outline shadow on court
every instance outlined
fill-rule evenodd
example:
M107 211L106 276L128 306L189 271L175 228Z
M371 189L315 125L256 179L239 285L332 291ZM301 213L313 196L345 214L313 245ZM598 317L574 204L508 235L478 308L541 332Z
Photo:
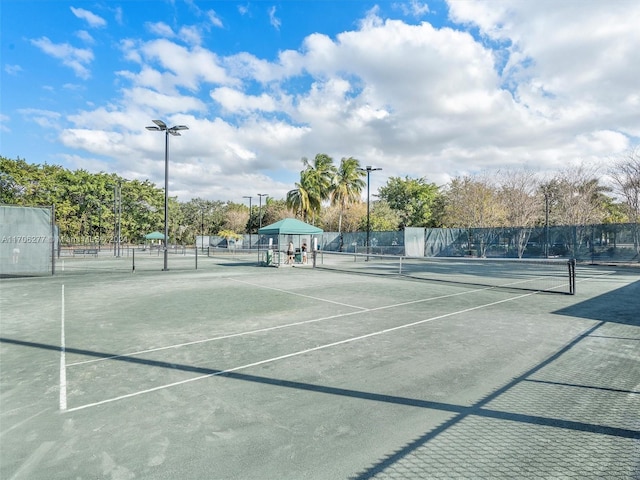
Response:
M14 408L6 417L21 420L5 428L6 441L15 443L15 460L6 448L3 461L15 467L7 478L100 478L204 478L234 479L262 478L367 479L533 478L640 478L640 361L637 354L640 338L640 281L622 286L613 274L580 288L582 297L523 295L524 303L509 304L492 290L443 298L439 303L413 304L423 296L422 282L382 283L348 281L324 287L335 279L325 273L291 276L297 269L251 269L247 275L262 272L269 274L232 283L226 278L197 287L200 276L169 277L166 289L149 296L145 275L128 284L103 286L105 305L79 299L87 282L68 285L67 317L75 327L70 346L39 330L21 329L23 318L57 317L59 290L53 289L34 314L27 308L33 299L17 288L11 298L16 312L14 324L5 324L0 346L16 357L16 385L22 385L21 372L32 368L32 359L48 359L35 364L48 393L57 393L45 375L56 376L55 352L103 360L104 369L86 370L96 386L109 385L94 401L51 414L34 406L20 412L23 389L15 389ZM267 336L236 344L203 357L196 353L158 359L148 350L132 354L136 341L122 342L129 334L143 334L143 347L165 344L144 329L181 333L172 319L192 315L204 324L212 308L227 310L219 325L231 318L233 328L215 335L234 334L239 329L265 327L283 333L282 325L243 320L255 316L300 315L301 307L311 317L335 314L336 320L278 337L271 347ZM296 341L317 335L317 340L297 347L314 349L316 344L368 335L443 313L452 321L428 323L431 328L392 338L348 347L350 356L326 356L309 370L305 368L318 358L303 358L304 369L247 371L256 359L226 361L225 352L263 348L274 358L287 357ZM153 376L148 386L166 374L165 387L202 379L203 385L181 396L164 389L157 409L142 396L140 402L125 402L129 392L101 375L112 369L133 381ZM346 322L351 306L325 312L326 302L343 301L350 288L359 293L376 288L362 303L371 302L364 322ZM133 307L141 310L158 305L152 312L165 320L119 331L111 327ZM177 451L172 458L157 460L153 448L158 439ZM375 309L408 300L407 307L399 311L396 325L389 320L394 314ZM71 471L59 458L74 445L77 470ZM108 342L92 342L104 324L117 335ZM112 308L112 296L123 287L133 291ZM82 398L82 382L73 382L72 398ZM112 457L129 470L110 468ZM140 381L137 394L152 392ZM279 286L255 290L253 283ZM249 298L257 308L245 311ZM201 469L190 464L202 458ZM140 413L153 412L147 422ZM200 335L200 322L191 330ZM92 409L109 403L114 408ZM450 312L469 312L459 318ZM489 306L479 314L478 304Z
M640 281L628 285L592 298L566 308L555 311L554 313L560 315L623 324L627 325L640 326Z
M640 429L628 428L609 424L601 418L595 418L591 421L578 421L551 414L520 411L499 407L501 398L509 395L524 385L580 389L582 391L599 391L639 398L640 392L629 388L614 388L578 382L556 381L542 377L537 378L538 374L561 363L564 357L572 354L585 342L595 338L611 338L610 332L604 331L609 323L640 326L637 314L640 309L640 282L627 286L555 312L556 314L598 320L596 324L578 336L554 354L485 397L470 406L347 389L326 386L188 365L75 348L65 348L66 353L173 370L179 370L205 376L220 376L230 379L330 395L354 398L371 402L379 402L452 413L452 417L435 428L410 442L351 478L357 480L376 478L402 478L423 462L422 468L434 474L432 478L439 478L436 467L429 464L429 445L473 420L495 420L509 424L510 428L537 427L561 431L565 436L574 433L589 434L636 441L640 440ZM59 352L60 346L8 338L0 338L0 343ZM623 460L619 464L628 472L639 467ZM452 475L450 464L442 475ZM475 431L476 435L487 435L486 431ZM497 456L500 445L494 445ZM436 447L435 452L441 451Z
M594 418L594 423L568 421L556 418L527 415L517 415L485 408L489 403L525 382L535 383L588 391L610 392L635 398L637 404L640 397L640 390L612 388L576 383L546 381L532 378L539 372L559 361L583 342L591 338L616 338L640 343L640 335L632 337L617 337L602 332L609 323L640 327L640 281L592 298L583 302L553 312L554 314L596 320L597 324L576 338L552 356L468 408L459 410L456 416L404 446L397 451L350 479L357 480L376 478L388 470L401 473L416 467L421 462L414 457L409 463L410 467L393 468L420 450L425 450L429 443L470 416L487 417L525 424L531 424L578 432L590 432L595 434L628 438L636 441L640 440L640 422L636 413L629 412L629 419L635 418L637 429L613 428L601 424L602 418ZM632 455L626 474L623 471L621 478L640 478L640 455ZM632 381L629 385L637 386L637 382L640 378L640 365L636 358L627 371ZM396 478L392 472L379 478ZM433 473L426 461L422 468ZM605 472L612 478L619 478L612 472ZM640 443L635 448L640 454Z

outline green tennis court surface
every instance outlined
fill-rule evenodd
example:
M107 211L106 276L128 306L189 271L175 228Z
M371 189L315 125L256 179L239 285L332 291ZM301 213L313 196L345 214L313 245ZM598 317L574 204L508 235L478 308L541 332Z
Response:
M196 271L191 258L169 258L170 272L160 272L161 261L130 271L130 259L72 259L52 277L0 280L0 479L221 479L640 478L640 270L578 266L576 295L558 295L454 281L424 281L411 276L354 274L310 267L259 268L254 257L201 257Z

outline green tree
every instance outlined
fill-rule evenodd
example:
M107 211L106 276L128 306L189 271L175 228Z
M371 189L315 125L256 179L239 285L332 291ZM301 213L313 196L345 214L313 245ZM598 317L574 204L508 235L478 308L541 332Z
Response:
M391 177L384 186L379 189L379 197L387 202L392 209L399 213L400 219L400 228L407 227L428 227L435 226L437 219L435 212L438 205L438 200L441 195L440 190L435 184L427 182L425 178L412 179L407 176L403 179L399 177Z
M370 220L371 230L380 232L385 231L392 231L397 230L401 220L400 216L397 210L392 209L388 202L384 200L379 200L371 203ZM365 214L361 219L360 229L366 231L366 209Z
M35 168L24 160L19 158L15 160L0 156L0 203L16 205L22 205L26 196L26 180L30 174L34 174Z
M142 181L134 180L132 181L119 181L122 200L122 212L121 223L122 235L127 241L136 243L145 241L143 236L153 231L164 231L164 192L148 180ZM180 210L176 199L169 197L169 216L170 238L177 242L182 243L177 236L176 223L181 216L176 217L176 210Z
M194 198L184 203L180 203L180 208L186 229L184 234L185 238L185 243L193 243L196 237L202 235L206 236L212 235L222 229L225 217L226 203L219 201L212 201L199 198Z

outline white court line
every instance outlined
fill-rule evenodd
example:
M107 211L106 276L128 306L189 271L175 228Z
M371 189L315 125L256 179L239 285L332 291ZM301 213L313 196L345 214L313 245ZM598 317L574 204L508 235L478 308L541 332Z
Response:
M208 374L139 391L68 409L67 412L71 412L94 407L137 396L184 384L249 368L270 363L289 358L349 343L419 325L436 320L473 311L534 295L538 292L532 292L517 296L461 310L440 315L398 326L354 337L279 356Z
M50 407L40 411L24 419L23 420L0 432L0 437L1 437L15 429L44 413L50 411Z
M66 368L66 356L65 352L66 348L65 333L65 296L64 285L63 283L61 293L61 326L60 369L59 394L59 407L61 411L65 411L67 408L67 391Z
M344 303L316 297L309 295L282 289L265 285L256 284L234 278L228 278L228 279L236 282L245 284L270 290L272 290L291 295L298 296L311 299L343 306L351 307L356 309L367 310L367 308L348 304Z
M404 306L458 296L477 292L493 288L494 287L485 287L477 289L434 297L371 308L358 307L352 306L361 310L353 312L344 313L286 324L230 334L171 345L110 356L75 362L67 364L67 367L82 365L138 355L200 344L215 341L261 333L298 326L365 313ZM299 295L314 299L331 303L338 303L331 301L277 289L284 293L289 293L293 295ZM274 289L271 287L233 279L233 280L260 288ZM345 304L339 304L345 306L350 306Z

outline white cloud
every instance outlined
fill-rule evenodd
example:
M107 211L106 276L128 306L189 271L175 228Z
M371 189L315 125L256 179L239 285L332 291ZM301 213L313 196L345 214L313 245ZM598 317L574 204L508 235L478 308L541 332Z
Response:
M132 151L123 140L123 135L117 132L109 131L103 131L92 129L64 129L60 134L60 140L64 146L76 149L84 150L92 154L107 155L107 156L120 157L131 155Z
M67 165L72 166L71 169L83 169L92 172L107 172L111 170L112 166L108 160L101 159L79 155L62 154L58 156Z
M7 74L15 76L16 75L20 74L23 70L21 66L19 65L13 65L5 64L4 69L4 70Z
M578 160L601 162L631 147L640 133L636 115L640 102L634 65L640 64L640 28L640 6L591 3L522 2L514 0L490 3L470 0L450 2L452 27L437 28L426 22L415 24L380 17L380 9L372 8L356 29L331 37L317 32L306 37L298 49L280 51L274 59L261 58L246 51L223 57L205 43L198 27L180 26L177 34L165 23L148 24L148 29L162 38L150 41L131 39L121 43L123 54L137 68L118 72L121 95L107 104L67 117L73 128L62 132L64 145L91 153L90 159L109 155L119 163L122 172L162 183L162 141L143 129L153 117L190 126L181 138L171 140L172 194L237 201L254 190L282 198L291 187L301 169L300 158L325 152L337 159L350 155L384 170L372 178L373 191L391 176L422 176L441 185L454 175L499 168L523 166L544 171ZM57 48L55 58L74 59L82 67L93 58L75 55L70 46L56 46L41 39L39 48ZM405 4L407 13L427 15L427 4L414 1ZM480 39L459 25L478 27ZM269 12L277 21L275 7Z
M620 152L630 148L629 137L618 132L607 130L603 130L601 131L597 131L589 132L585 134L581 134L576 137L577 144L588 151L598 154L606 155L611 152Z
M75 48L67 43L59 44L55 44L45 36L38 39L32 39L30 43L39 48L45 53L57 59L61 60L64 65L70 67L78 77L85 79L90 78L90 72L86 65L90 63L94 58L92 50Z
M113 9L114 17L118 25L122 25L123 23L123 14L122 7L118 6Z
M276 17L276 10L277 10L275 6L271 6L268 11L270 23L276 30L279 30L281 26L281 21L280 19Z
M202 41L201 35L199 29L193 26L183 27L180 30L178 35L185 43L193 45L200 45Z
M258 96L247 95L238 90L226 87L221 87L211 91L211 97L216 101L222 105L224 109L231 113L248 113L254 111L272 112L276 110L277 105L273 98L265 93Z
M79 8L70 7L71 11L76 17L86 21L89 25L89 26L94 28L105 27L108 23L103 18L85 9Z
M18 111L22 116L35 123L45 129L57 130L61 128L60 121L61 116L60 113L54 111L31 108L19 109Z
M93 37L85 30L81 30L76 32L76 35L79 39L88 44L92 44L95 42Z
M157 35L162 37L171 38L175 37L175 34L173 30L170 26L163 22L157 22L153 23L147 23L146 26L150 33Z
M207 16L211 24L216 27L223 28L223 25L224 26L222 21L218 15L214 10L208 10L207 12Z
M404 15L419 18L429 13L430 9L427 3L421 2L417 0L411 0L408 2L396 3L393 7L400 9Z
M11 130L6 124L12 119L8 116L0 113L0 131L5 132L11 132Z

